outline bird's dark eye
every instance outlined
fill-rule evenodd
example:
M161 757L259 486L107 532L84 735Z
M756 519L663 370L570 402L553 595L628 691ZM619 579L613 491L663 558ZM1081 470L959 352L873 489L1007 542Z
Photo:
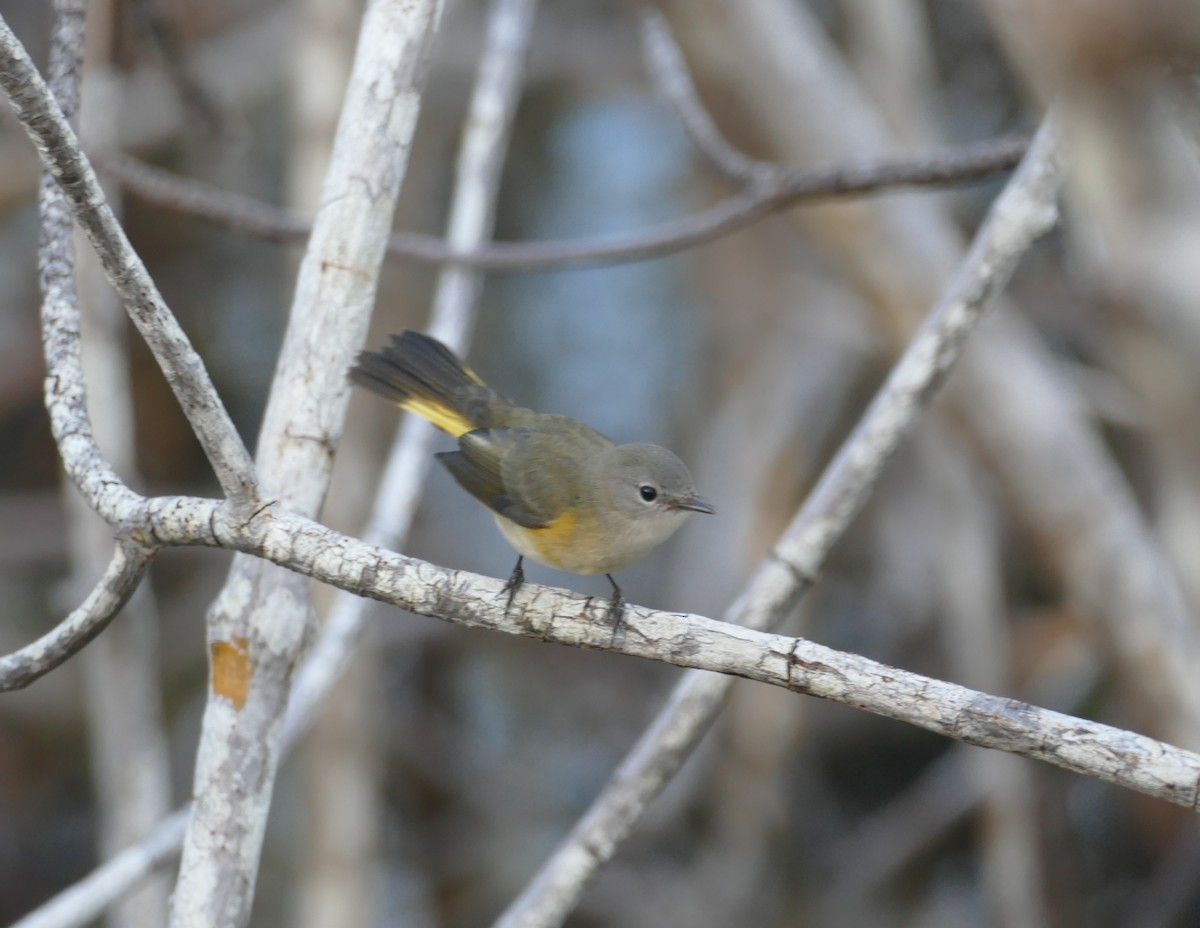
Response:
M642 500L646 502L653 502L658 496L658 492L653 486L647 485L641 485L638 491Z

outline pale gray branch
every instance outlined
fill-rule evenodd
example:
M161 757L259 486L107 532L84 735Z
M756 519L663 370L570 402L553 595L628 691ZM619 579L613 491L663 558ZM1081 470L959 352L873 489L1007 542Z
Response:
M334 585L452 621L579 646L608 649L696 668L735 674L858 706L972 743L1003 748L1116 782L1194 808L1200 757L1147 738L911 674L806 642L700 618L631 609L625 632L616 638L591 599L532 586L522 592L512 613L502 608L501 582L448 571L369 546L272 507L247 523L219 504L199 502L155 507L148 528L156 542L217 544L256 554ZM946 374L964 338L1031 239L1054 221L1053 195L1057 181L1049 132L1044 130L1026 165L998 202L950 291L921 332L785 539L737 605L742 618L764 623L787 611L819 567L824 554L856 512L882 465ZM720 702L720 692L693 703L683 689L675 695L680 711L665 711L627 764L640 778L644 761L650 775L635 790L648 796L667 779ZM615 847L619 831L603 831L597 844L570 844L574 882L584 885L597 862ZM663 735L669 742L664 753L656 740Z
M1089 420L1085 402L1058 371L1058 360L1017 312L1001 312L981 336L979 347L960 371L949 397L956 415L997 476L1020 519L1073 604L1111 640L1123 682L1149 701L1156 731L1182 744L1196 744L1200 706L1200 642L1177 580L1158 547L1130 485ZM674 22L691 43L721 42L727 54L709 58L714 74L747 110L765 141L790 162L819 163L894 150L876 114L862 98L829 36L805 5L783 0L746 0L732 16L720 0L662 1L664 8L680 11ZM962 263L957 224L932 198L895 197L791 214L898 330L905 330L924 314L935 288Z
M135 509L141 499L125 486L95 444L88 415L79 341L80 314L74 279L75 260L71 215L62 193L44 171L40 188L41 236L38 253L39 282L42 293L42 326L47 369L46 398L52 429L69 477L98 512L112 519L117 508ZM78 652L106 627L139 584L154 552L130 541L120 542L101 578L84 602L53 630L30 645L0 659L0 690L18 689L28 685ZM78 55L71 50L82 46L83 8L61 9L52 46L51 69L63 98L64 119L73 117L78 108Z
M615 638L602 604L583 596L527 583L513 612L503 609L502 581L439 567L372 546L273 507L247 522L219 501L183 498L149 500L137 529L158 544L221 547L257 555L340 588L448 621L574 646L631 654L722 674L734 674L828 698L917 725L963 741L1039 759L1194 809L1200 799L1200 755L1139 735L902 671L808 642L697 617L630 608L626 632ZM606 821L594 845L570 842L564 864L589 873L613 851L613 797L643 804L665 784L720 705L728 678L711 673L689 674L626 761L581 829L592 817ZM129 849L31 915L20 928L67 928L83 924L151 871L147 864L131 868L126 861L145 861L164 831L161 827L152 839ZM772 558L760 570L754 586L759 595L742 595L743 616L787 595L800 580L794 571ZM33 921L81 892L89 886L89 905L70 921Z
M746 627L631 607L625 628L618 635L590 599L528 584L511 612L504 609L499 582L422 563L334 532L288 509L312 513L324 487L307 451L272 473L285 501L249 516L227 485L231 503L186 499L143 500L127 489L95 450L82 409L82 378L75 379L77 330L69 300L48 274L47 307L48 401L67 467L124 539L104 581L59 629L19 653L0 659L0 678L50 639L86 642L108 619L71 622L99 596L101 612L117 599L129 568L117 560L149 559L156 545L208 545L265 558L302 576L278 587L262 584L285 621L294 621L307 577L448 621L575 646L609 650L750 679L846 703L965 741L1036 758L1195 809L1200 791L1200 756L1145 737L899 670L799 639L760 632L786 614L815 580L829 550L858 512L888 458L940 387L968 337L1030 242L1054 222L1058 173L1049 131L1044 127L1024 166L996 205L950 287L780 543L729 613ZM609 859L718 713L731 677L689 673L597 802L504 920L503 925L543 925L559 923L601 865ZM24 921L22 927L80 924L170 854L183 835L180 812L148 840L121 855ZM239 762L274 765L279 697L286 694L288 669L275 673L296 651L289 645L264 676L272 691L263 724L245 740L225 739L222 758L202 757L196 778L240 770ZM222 840L239 824L253 833L220 876L236 881L231 906L211 898L206 924L236 909L230 920L245 920L263 818L241 819L231 806ZM404 436L395 466L401 526L426 458L420 438ZM341 413L323 385L312 388L320 420L312 431L295 431L290 416L282 430L313 444L336 443ZM218 623L219 645L258 648L258 626ZM233 599L266 575L255 565L231 579L226 615L234 613ZM339 378L345 365L301 353L308 369ZM266 811L271 775L263 790L251 798L252 812ZM71 222L64 207L56 219L49 208L47 226ZM729 174L754 167L725 158ZM465 233L460 243L452 232L451 248L473 248ZM238 694L226 689L214 698L230 703ZM451 341L462 320L439 333ZM263 665L250 665L256 687ZM230 480L250 472L229 467ZM353 340L337 336L335 352Z
M69 204L48 171L43 171L39 190L40 232L38 259L43 350L46 365L45 398L51 430L68 476L90 506L112 525L117 512L135 507L140 500L124 483L96 444L88 411L80 341L80 310L75 283L75 253L72 235L73 221ZM78 89L76 80L57 80L61 87L64 119L73 118L78 106ZM64 76L78 65L63 61L55 54L50 65ZM82 10L62 27L83 31Z

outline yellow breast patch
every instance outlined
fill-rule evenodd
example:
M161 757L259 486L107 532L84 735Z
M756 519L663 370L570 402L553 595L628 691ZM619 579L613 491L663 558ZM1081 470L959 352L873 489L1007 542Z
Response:
M606 572L610 569L605 561L596 557L599 540L586 531L581 531L579 513L569 511L543 528L525 528L497 514L496 521L508 541L523 555L548 566L578 574L594 574Z

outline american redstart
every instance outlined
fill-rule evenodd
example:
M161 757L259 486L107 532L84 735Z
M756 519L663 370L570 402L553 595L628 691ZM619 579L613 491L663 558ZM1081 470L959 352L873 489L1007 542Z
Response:
M714 509L696 495L691 474L675 454L654 444L618 444L584 423L569 416L540 413L515 405L490 388L442 343L410 329L390 338L392 343L379 352L363 351L349 374L350 380L421 416L458 439L458 450L436 454L461 486L492 510L499 528L520 555L506 587L509 602L524 579L523 558L577 574L606 574L614 593L610 613L619 623L623 610L623 595L611 574L637 561L679 529L689 512L714 513Z

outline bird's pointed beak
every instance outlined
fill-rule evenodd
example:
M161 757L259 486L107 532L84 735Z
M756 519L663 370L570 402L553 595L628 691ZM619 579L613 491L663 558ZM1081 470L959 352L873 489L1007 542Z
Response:
M686 499L676 500L668 504L672 508L683 509L708 514L715 514L716 511L714 507L698 497L694 496Z

